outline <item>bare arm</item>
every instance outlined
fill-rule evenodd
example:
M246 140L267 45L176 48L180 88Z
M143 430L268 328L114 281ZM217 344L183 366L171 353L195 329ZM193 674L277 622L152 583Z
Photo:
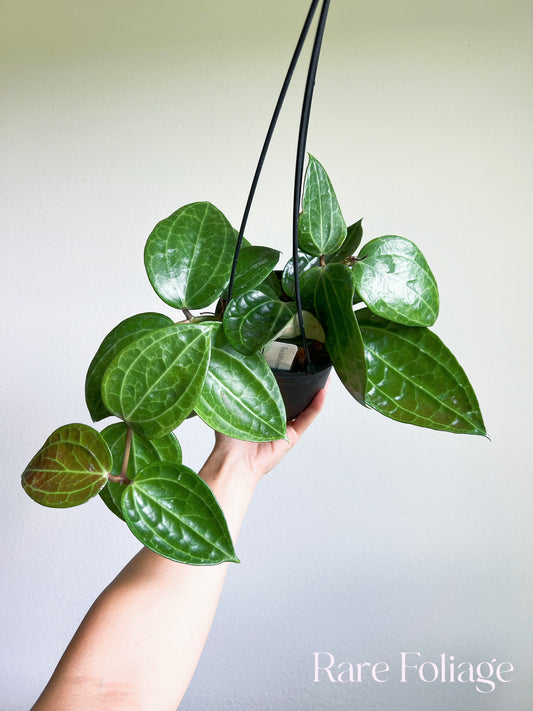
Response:
M174 562L143 548L96 600L70 643L44 692L34 706L32 711L168 711L175 711L188 687L208 635L220 596L228 564L211 567L193 567ZM200 473L215 495L226 517L232 538L236 539L255 488L262 476L275 466L315 418L324 403L325 391L320 391L308 409L287 427L289 442L279 441L259 444L239 441L217 434L215 447Z

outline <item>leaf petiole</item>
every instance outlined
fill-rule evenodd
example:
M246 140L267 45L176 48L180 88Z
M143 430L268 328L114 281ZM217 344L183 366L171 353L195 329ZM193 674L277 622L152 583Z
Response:
M124 453L120 474L118 475L108 475L108 481L128 485L132 483L130 479L127 476L127 471L132 440L133 431L131 427L128 427L126 435Z

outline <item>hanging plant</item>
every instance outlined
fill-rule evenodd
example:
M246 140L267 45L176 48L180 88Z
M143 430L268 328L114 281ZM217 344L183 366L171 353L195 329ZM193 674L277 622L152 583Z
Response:
M315 39L302 112L295 179L292 258L278 271L279 252L267 246L253 246L244 239L244 230L260 172L279 112L317 4L313 2L292 60L264 145L238 233L220 210L207 201L183 206L156 225L145 243L144 262L151 285L165 304L182 312L181 320L157 313L142 313L126 318L105 337L89 366L85 384L86 404L94 423L113 416L120 420L100 431L81 423L65 425L51 434L21 475L23 488L39 504L62 508L81 504L98 495L144 545L164 556L184 563L210 565L237 559L222 511L206 483L182 462L181 448L174 432L186 418L196 415L214 430L234 438L262 442L286 438L286 420L297 416L324 384L332 366L348 392L357 402L399 422L455 433L486 435L476 395L458 361L431 329L439 313L439 295L435 279L420 249L406 238L388 234L363 243L362 219L347 226L328 175L320 162L310 155L304 182L303 166L312 92L328 4L324 1Z

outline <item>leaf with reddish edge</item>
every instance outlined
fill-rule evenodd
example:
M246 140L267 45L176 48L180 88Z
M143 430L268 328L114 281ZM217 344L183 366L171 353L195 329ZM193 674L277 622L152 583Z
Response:
M111 454L105 441L97 431L86 425L74 423L59 428L53 432L39 451L32 459L22 474L22 485L27 494L38 503L45 506L57 508L65 508L83 504L98 493L106 483L112 464Z

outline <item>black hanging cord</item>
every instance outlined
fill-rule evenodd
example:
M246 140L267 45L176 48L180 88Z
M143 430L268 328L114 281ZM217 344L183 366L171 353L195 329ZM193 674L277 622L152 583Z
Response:
M307 363L307 373L314 373L315 369L310 356L304 328L298 269L298 228L299 212L302 190L303 168L313 92L322 41L329 8L330 0L324 0L321 11L311 56L304 96L299 133L296 163L293 208L293 261L294 283L299 324Z
M320 0L313 0L309 10L297 44L290 63L278 100L271 120L263 146L255 172L245 208L240 228L233 261L227 295L227 302L231 297L235 276L237 262L249 213L262 168L280 112L302 49L315 13Z

